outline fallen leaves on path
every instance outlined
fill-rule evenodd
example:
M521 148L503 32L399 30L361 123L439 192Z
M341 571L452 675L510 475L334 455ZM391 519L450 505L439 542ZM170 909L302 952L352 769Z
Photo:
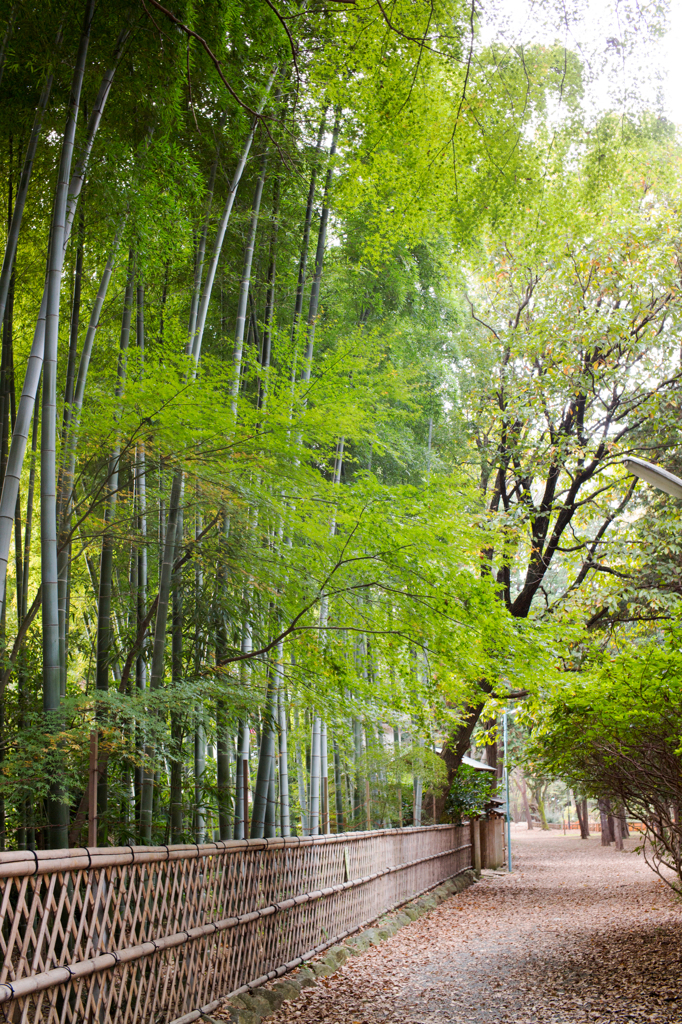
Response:
M343 968L267 1019L269 1024L391 1024L437 1024L552 1024L644 1022L682 1022L682 905L633 851L637 841L630 840L624 853L599 846L599 838L587 840L535 832L514 835L515 871L510 875L487 875L483 880L397 933L394 937L347 962Z

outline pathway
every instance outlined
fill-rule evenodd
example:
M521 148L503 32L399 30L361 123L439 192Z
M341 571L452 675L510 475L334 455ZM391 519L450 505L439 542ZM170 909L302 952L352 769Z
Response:
M682 1022L682 904L633 851L637 842L628 840L625 853L601 847L598 836L586 841L559 833L515 832L513 836L514 873L486 875L479 883L400 931L394 937L347 962L344 967L268 1018L268 1024L375 1024L393 1022L404 1024L571 1024L575 1022Z

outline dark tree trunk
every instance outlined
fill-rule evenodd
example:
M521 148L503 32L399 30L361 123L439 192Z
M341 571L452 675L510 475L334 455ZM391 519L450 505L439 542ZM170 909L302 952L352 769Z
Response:
M616 851L617 850L623 851L623 841L621 821L620 816L613 816L612 821L614 829L614 838Z
M532 830L534 826L533 825L532 816L528 798L525 776L522 775L520 785L522 798L524 807L524 811L527 823L528 830Z
M441 756L445 762L448 774L448 789L452 782L456 771L470 746L473 733L485 704L484 699L480 703L470 706L459 728L448 740L443 749Z
M485 747L486 755L486 760L489 767L495 768L496 772L498 767L498 745L496 740L490 743L486 743Z
M625 809L623 805L619 804L616 814L620 821L621 831L622 838L629 838L630 836Z
M587 801L585 798L581 799L576 798L575 803L577 816L580 829L581 839L587 839L590 837L588 816Z
M611 828L609 820L610 805L608 799L600 798L598 802L601 826L601 846L609 846L611 841Z
M546 794L546 786L539 782L533 789L533 794L538 810L541 822L541 826L542 830L548 830L549 828L547 821L544 803L544 798Z

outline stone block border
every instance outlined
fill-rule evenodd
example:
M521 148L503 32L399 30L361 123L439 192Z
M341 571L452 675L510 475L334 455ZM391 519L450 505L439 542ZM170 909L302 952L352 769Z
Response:
M336 972L349 957L360 954L392 936L401 928L420 918L448 898L473 884L478 878L473 869L467 869L406 903L396 911L382 916L374 926L358 931L285 977L229 999L221 1008L221 1012L230 1016L218 1019L202 1013L202 1018L210 1024L223 1024L226 1019L236 1024L261 1024L262 1020L277 1011L284 1002L296 998L304 988L314 986L319 978L327 977Z

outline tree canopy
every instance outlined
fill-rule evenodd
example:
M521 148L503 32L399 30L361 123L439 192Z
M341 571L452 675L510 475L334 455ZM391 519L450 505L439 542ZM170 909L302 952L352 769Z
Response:
M2 20L0 142L7 206L0 290L3 336L0 376L0 593L2 600L0 831L6 846L61 846L85 841L91 733L98 743L98 842L172 842L418 822L452 776L482 713L583 667L676 611L676 550L669 536L664 567L652 564L668 522L652 523L647 501L620 467L628 452L674 458L679 377L679 147L673 127L647 109L590 113L584 97L591 71L580 54L556 42L509 43L483 29L480 11L456 0L285 3L85 2L74 5L15 3Z

